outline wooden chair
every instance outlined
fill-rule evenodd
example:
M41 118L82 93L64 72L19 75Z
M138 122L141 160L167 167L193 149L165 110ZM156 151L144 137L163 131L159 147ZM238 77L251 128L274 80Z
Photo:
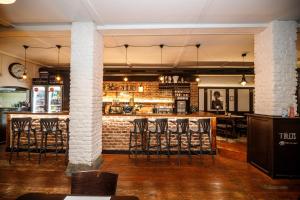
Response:
M92 171L83 171L81 172L73 173L71 179L71 194L82 195L89 195L106 196L110 196L115 195L116 191L118 176L118 174L110 173L106 172Z

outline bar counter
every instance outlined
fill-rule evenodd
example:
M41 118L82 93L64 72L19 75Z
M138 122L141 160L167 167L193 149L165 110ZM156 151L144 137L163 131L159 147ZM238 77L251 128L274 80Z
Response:
M200 112L196 113L187 115L179 114L137 114L133 115L125 114L104 114L102 117L102 149L104 153L120 153L128 151L129 133L130 129L133 125L129 122L137 118L147 118L150 120L154 120L157 118L167 118L171 121L180 118L189 118L189 120L196 120L202 118L211 118L211 134L213 150L215 151L216 147L216 115L210 113ZM21 112L7 112L7 139L7 147L10 147L10 124L12 118L21 117L30 117L36 120L33 122L33 126L37 131L39 137L39 132L40 127L38 119L43 118L49 118L56 117L62 120L64 120L69 117L69 112L55 113L43 113ZM208 138L204 138L203 142L204 144L204 152L209 143ZM61 123L61 128L64 134L66 133L66 128L64 123ZM174 128L175 124L169 122L169 128ZM192 123L190 125L192 128L197 126Z

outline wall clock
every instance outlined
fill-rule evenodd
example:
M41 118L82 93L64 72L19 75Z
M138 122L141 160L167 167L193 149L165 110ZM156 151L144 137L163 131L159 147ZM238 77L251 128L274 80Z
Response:
M25 73L25 69L24 65L23 65L19 63L11 63L8 68L8 70L11 76L13 76L13 77L18 79L22 79L23 74Z

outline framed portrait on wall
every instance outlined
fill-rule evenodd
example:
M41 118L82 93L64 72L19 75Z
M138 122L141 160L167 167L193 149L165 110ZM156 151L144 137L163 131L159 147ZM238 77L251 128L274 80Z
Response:
M225 111L226 109L226 89L208 89L207 99L208 105L207 103L208 111Z

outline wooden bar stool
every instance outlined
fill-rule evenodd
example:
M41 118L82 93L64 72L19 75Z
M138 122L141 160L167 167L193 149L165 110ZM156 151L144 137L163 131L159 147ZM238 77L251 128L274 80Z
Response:
M171 147L172 148L173 148L177 147L177 153L178 159L181 154L182 146L182 136L185 136L186 138L187 144L186 144L189 156L191 158L190 144L189 129L189 119L177 119L175 123L176 123L176 129L169 129L169 142L168 140L169 146L169 152ZM171 139L172 135L175 135L177 144L173 145L171 145Z
M148 118L142 118L140 119L135 119L131 122L129 122L133 124L133 129L130 130L129 147L129 158L131 154L133 154L137 155L138 151L138 148L140 148L140 151L145 153L147 144L146 140L148 129ZM138 138L140 138L140 143L138 143ZM134 138L134 144L131 143L133 143L132 141ZM133 153L132 148L134 148L134 152Z
M211 130L210 119L199 119L196 121L191 121L191 122L196 124L197 125L197 129L196 130L190 129L190 139L192 139L194 135L196 137L196 141L198 140L199 143L193 144L192 143L190 144L191 150L194 148L199 147L200 154L204 153L203 152L203 136L206 135L207 135L209 142L209 150L212 155L213 148L212 150L211 132Z
M11 129L12 133L12 143L10 151L9 163L11 163L12 157L12 155L15 149L17 152L17 157L19 157L20 146L21 142L21 137L24 133L25 134L27 142L26 144L22 144L22 145L27 146L28 158L29 160L30 158L30 153L33 149L32 150L31 146L35 145L35 149L37 153L37 143L36 130L32 128L32 118L28 117L29 118L12 118L12 125ZM33 133L34 139L34 140L32 143L31 138L31 133ZM17 145L15 148L15 140L17 136Z
M49 146L54 146L55 148L56 159L57 159L57 155L59 151L57 147L61 147L61 150L63 150L63 139L62 130L59 129L59 119L57 118L41 118L40 121L40 126L42 134L41 140L41 144L39 158L39 164L41 160L41 155L43 152L46 157L47 150ZM48 144L48 137L49 135L53 135L55 137L55 141L54 144ZM59 142L58 140L58 136L60 140Z
M148 143L147 147L148 157L149 155L149 150L152 148L156 148L157 154L158 156L161 152L162 148L161 142L161 138L164 134L165 140L165 149L167 149L168 155L169 157L170 153L169 151L168 136L168 119L166 118L162 118L164 119L157 119L154 121L149 121L149 122L154 124L155 127L149 129L147 141ZM155 145L151 145L151 139L154 135L156 139L156 143Z

